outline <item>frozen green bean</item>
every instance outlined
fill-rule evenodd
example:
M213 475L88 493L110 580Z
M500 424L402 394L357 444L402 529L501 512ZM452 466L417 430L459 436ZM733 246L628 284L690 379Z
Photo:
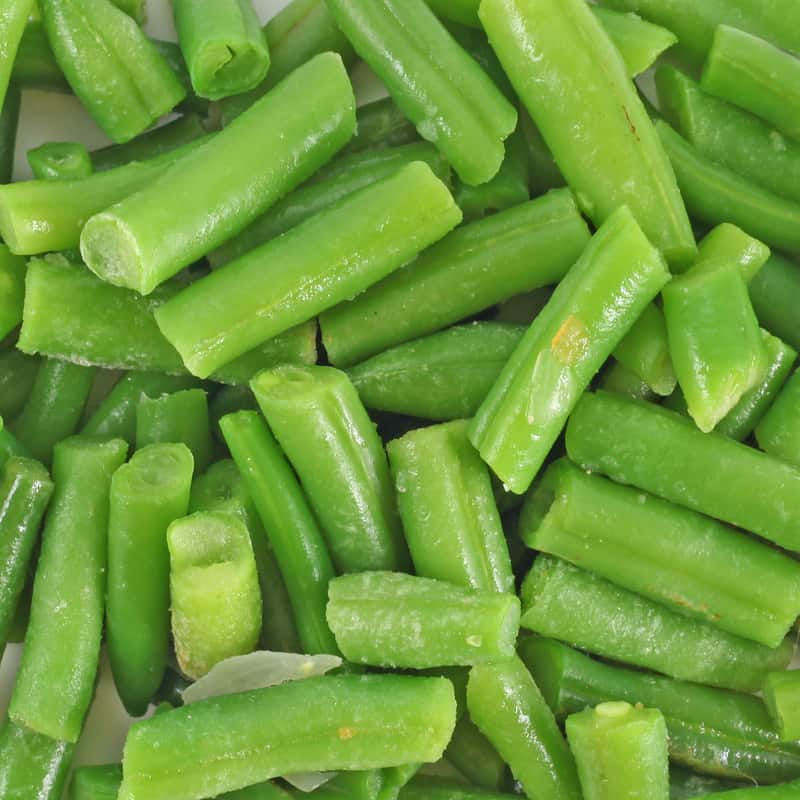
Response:
M35 179L46 180L73 180L87 177L92 174L93 169L88 151L84 145L76 142L49 142L27 151L27 159Z
M24 257L13 255L5 244L0 244L0 339L4 338L22 322L22 312L25 288L26 263Z
M67 782L74 749L74 744L52 739L6 719L0 731L0 794L9 800L60 800Z
M23 353L14 346L0 351L0 417L11 418L18 414L22 409L33 387L41 359Z
M772 254L764 266L754 277L749 287L751 300L759 320L764 327L796 350L800 350L800 321L797 317L795 299L800 291L800 266L776 254Z
M121 764L104 764L92 766L82 766L75 769L70 782L68 800L116 800L122 779Z
M755 434L759 447L770 455L800 467L800 371L795 371L777 396L774 402L756 428Z
M763 243L749 235L736 226L729 223L722 223L710 231L699 243L697 264L734 263L738 265L745 282L749 285L770 257L770 249Z

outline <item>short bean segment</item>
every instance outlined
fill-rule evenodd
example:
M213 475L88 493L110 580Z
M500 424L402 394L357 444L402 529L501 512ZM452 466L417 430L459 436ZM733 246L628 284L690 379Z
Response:
M75 142L49 142L27 151L27 160L36 179L47 180L78 179L86 177L92 174L92 166L88 151L82 144Z
M769 454L800 467L800 423L797 418L800 411L800 371L795 371L775 399L775 401L756 428L755 434L759 447Z

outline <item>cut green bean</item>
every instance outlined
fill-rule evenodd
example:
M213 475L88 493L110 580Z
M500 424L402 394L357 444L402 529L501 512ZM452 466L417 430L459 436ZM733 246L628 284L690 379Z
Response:
M34 4L33 0L4 0L0 6L0 41L4 42L0 56L0 107L3 107L17 50L24 31L27 20L32 11Z
M364 572L334 578L329 585L329 600L326 613L328 623L344 656L353 663L384 667L420 669L439 666L482 664L505 660L513 656L518 629L519 602L513 594L469 590L440 581L391 572Z
M175 0L173 9L179 42L190 74L194 91L201 97L216 100L251 90L265 78L270 62L267 41L251 0Z
M55 740L6 720L0 730L0 794L9 800L61 800L67 781L75 745L66 742Z
M402 569L408 561L386 456L382 443L353 386L345 374L330 367L296 367L285 365L258 374L250 384L271 429L296 471L324 533L334 563L340 572Z
M653 401L658 398L648 384L643 381L635 374L618 362L614 361L606 367L601 376L598 386L605 390L622 394L625 396L640 400Z
M582 0L483 0L480 17L492 45L511 80L585 212L599 225L621 205L626 203L644 232L672 266L679 268L691 262L695 254L695 244L684 205L667 158L616 48L587 4Z
M797 316L795 299L800 291L800 266L774 253L753 279L749 287L751 300L759 320L764 327L796 350L800 350L800 321Z
M478 729L465 712L460 716L444 755L445 760L454 767L471 783L485 790L496 790L507 783L507 767L505 762L488 740Z
M22 410L33 387L41 360L23 353L14 347L0 350L0 416L8 419L14 417Z
M55 444L74 433L77 428L95 375L93 368L51 358L42 359L33 387L23 410L12 426L14 433L29 452L39 461L49 465Z
M331 361L338 366L349 366L392 346L444 328L512 296L557 282L567 273L589 240L588 228L580 215L570 192L560 189L545 196L460 228L423 254L417 261L377 284L361 296L323 314L320 321L324 345Z
M658 671L677 678L745 691L753 691L760 687L767 672L785 667L792 657L793 645L787 638L776 648L770 648L717 629L707 623L687 617L559 559L543 555L538 557L522 588L523 613L520 625L544 636L550 636L611 659Z
M422 0L389 0L380 6L359 0L328 0L328 8L356 51L376 72L401 110L414 122L420 135L438 147L464 182L471 185L485 183L497 174L505 154L503 142L516 127L517 112L476 62L461 48Z
M764 700L778 729L781 740L786 741L795 741L800 738L800 714L798 714L798 700L800 696L800 670L787 671L770 673L766 678L763 689L764 693Z
M20 90L13 83L6 93L5 99L0 107L0 184L11 183L20 111L21 95Z
M527 489L562 429L580 395L631 326L669 278L663 259L646 238L627 208L623 207L604 223L523 338L473 419L470 429L470 439L495 473L509 489L520 495Z
M570 716L566 721L566 732L570 747L575 757L584 800L669 800L669 779L667 733L664 717L659 710L635 707L625 702L603 702L595 707Z
M75 769L70 782L68 800L116 800L122 779L121 764L105 764L93 766L82 766Z
M22 322L22 311L24 298L26 265L25 259L11 253L6 245L0 243L0 339L4 338Z
M796 139L800 136L800 92L796 89L800 78L800 60L765 40L734 27L721 25L716 28L711 48L706 60L701 80L702 89L755 114L769 123L786 136Z
M400 791L399 800L513 800L517 795L501 793L474 788L461 782L426 775L414 778Z
M193 466L192 454L183 444L154 444L137 451L128 463L118 469L111 479L108 542L108 568L106 602L106 644L117 690L127 710L134 716L142 715L162 682L169 652L169 553L167 549L166 532L170 523L187 513Z
M467 421L460 420L442 425L419 429L389 443L387 448L397 491L397 500L406 538L417 575L440 580L481 591L514 592L514 581L508 549L493 494L488 469L467 439Z
M745 445L718 434L702 434L689 420L671 411L604 392L586 393L574 411L567 429L567 450L571 459L586 469L602 473L618 482L633 485L676 503L748 530L791 550L800 550L800 470Z
M760 448L770 455L800 467L800 371L795 371L781 391L755 430L756 439Z
M779 646L800 613L800 567L793 559L708 517L606 479L585 473L564 458L552 465L526 501L519 519L519 534L528 546L564 559L687 616L698 618L729 632L774 647Z
M763 243L749 235L736 226L729 223L722 223L709 232L699 243L697 264L701 264L707 267L719 263L734 263L738 266L745 282L749 285L770 257L770 249Z
M93 169L88 151L84 145L76 142L49 142L27 151L27 159L35 179L44 180L73 180L87 177L92 174Z
M310 678L264 689L215 698L134 724L125 746L121 800L157 800L166 796L176 800L196 800L284 774L310 770L371 769L438 760L454 728L456 707L451 684L446 679L388 675L328 676Z
M252 223L237 236L225 242L207 256L214 268L221 266L276 237L359 190L393 174L400 168L414 161L423 161L429 165L437 177L447 182L449 177L449 167L435 148L427 143L413 143L402 146L355 153L336 160L330 166L336 168L336 173L326 175L324 169L308 183L286 196L271 209Z
M467 703L471 718L508 764L516 780L519 781L528 797L546 797L555 800L579 800L581 793L574 760L552 714L528 670L517 657L503 663L477 666L471 669L467 689Z
M107 545L108 501L111 476L125 459L127 446L122 440L93 440L73 436L55 446L52 472L55 489L42 536L42 548L35 577L30 619L21 663L9 709L10 720L53 738L74 743L79 737L84 719L93 695L102 635Z
M327 161L351 137L355 123L354 100L350 83L339 56L324 53L300 68L255 105L242 118L176 162L168 172L141 190L88 220L81 234L81 250L88 267L105 280L149 295L155 287L237 233ZM167 214L162 213L157 202L165 195L182 198ZM303 111L292 110L292 103L301 92L306 100Z
M49 44L43 23L39 20L30 19L27 23L18 47L11 74L12 84L22 88L63 93L72 93L71 88L56 61Z

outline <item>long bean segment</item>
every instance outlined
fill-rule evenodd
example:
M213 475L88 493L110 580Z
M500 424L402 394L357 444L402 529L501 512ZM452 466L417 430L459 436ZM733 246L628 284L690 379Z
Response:
M320 321L325 348L331 361L338 366L349 366L395 345L441 329L515 295L559 282L578 258L589 239L589 233L570 192L558 189L545 196L460 228L428 250L415 262L377 284L362 295L323 314ZM464 287L464 291L453 291L453 285Z
M352 135L355 124L354 100L351 86L339 56L325 53L302 66L234 123L175 163L166 175L88 220L81 234L81 251L88 266L106 281L147 294L168 278L236 234L328 160ZM168 214L154 212L165 195L180 198ZM306 101L301 111L292 107L295 99L301 92Z
M800 371L795 371L781 391L757 427L755 433L759 447L769 454L800 467L800 398Z
M52 472L55 489L42 536L42 548L35 577L30 619L21 663L9 709L9 716L14 722L56 739L76 742L93 694L102 636L110 485L112 474L125 459L127 444L117 439L101 441L72 436L55 447Z
M667 396L674 390L677 380L670 353L664 314L656 304L649 304L614 350L613 355L618 362L636 375L649 386L652 391L661 396Z
M353 386L345 374L330 367L302 367L282 366L259 373L250 385L276 438L297 472L326 538L333 561L340 572L400 569L407 564L407 556L386 456L382 443Z
M515 493L523 493L527 489L561 431L572 408L595 374L631 326L669 278L663 259L645 237L628 209L623 207L605 222L524 336L478 411L470 427L470 439L498 477Z
M460 420L442 425L419 429L389 443L387 449L394 477L400 514L416 574L483 591L514 592L514 581L508 549L493 494L488 469L467 439L467 421Z
M166 537L168 525L187 513L193 466L192 454L183 444L154 444L137 451L128 463L118 469L111 479L108 537L108 570L106 600L106 635L108 652L117 690L126 708L134 717L143 714L162 681L169 652L169 556Z
M625 70L621 56L586 3L581 0L570 0L566 4L552 0L484 0L479 15L497 55L582 207L598 226L620 206L626 204L645 233L675 268L687 265L695 255L695 245L686 211L666 155L653 130L652 124Z
M52 739L6 719L0 732L0 795L11 800L61 800L66 785L74 750L74 744Z
M800 550L800 470L745 445L718 434L703 434L687 419L671 411L604 392L586 394L579 403L567 428L567 450L571 458L586 469L602 473L618 482L633 485L676 503L753 532L790 550Z
M770 648L717 629L707 623L689 618L561 560L544 555L538 557L522 588L523 613L521 625L542 635L556 638L612 659L655 670L674 677L750 692L758 688L769 671L784 668L791 658L793 647L788 638L776 648Z
M800 350L800 322L795 312L795 298L800 290L800 266L776 254L772 254L764 266L754 277L749 287L751 300L759 320L764 327L790 345L796 350Z
M134 724L126 743L123 764L124 781L119 797L125 800L155 800L168 796L176 800L197 800L274 777L306 770L362 770L438 760L442 755L455 723L456 708L452 685L445 679L388 675L314 677L264 689L211 699Z
M26 264L24 258L12 254L6 245L0 243L0 339L5 338L22 320L22 313L24 297Z

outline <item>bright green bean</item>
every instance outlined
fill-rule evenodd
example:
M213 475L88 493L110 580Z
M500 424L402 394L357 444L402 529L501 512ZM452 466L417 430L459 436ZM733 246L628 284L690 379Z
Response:
M44 180L73 180L87 177L92 174L93 169L88 151L84 145L76 142L49 142L27 151L27 159L35 179Z
M800 467L800 396L800 371L795 371L781 391L755 430L756 439L760 448L770 455Z
M25 27L16 55L11 76L12 84L23 88L64 93L72 93L71 88L56 61L49 44L43 23L39 20L30 19Z
M0 243L0 339L4 338L22 322L22 312L25 288L26 263L24 258L12 254L6 245Z
M763 243L749 235L736 226L729 223L722 223L710 231L699 243L697 264L737 263L745 282L749 285L770 257L770 249Z
M61 800L69 772L74 749L74 744L55 740L6 720L0 730L0 794L9 800Z
M770 673L766 678L763 689L764 693L764 700L779 731L782 741L795 741L800 738L800 714L798 714L798 700L800 696L800 672L794 671L776 672Z
M105 764L93 766L83 766L75 769L70 782L68 800L116 800L122 778L121 764Z
M0 184L11 183L20 111L21 95L20 90L13 83L6 93L5 99L0 107Z
M11 418L21 411L33 387L41 360L23 353L14 346L0 351L0 417Z
M749 288L752 303L761 324L769 331L783 340L796 350L800 350L800 320L797 316L795 298L800 290L800 267L777 254L773 254L753 279Z

